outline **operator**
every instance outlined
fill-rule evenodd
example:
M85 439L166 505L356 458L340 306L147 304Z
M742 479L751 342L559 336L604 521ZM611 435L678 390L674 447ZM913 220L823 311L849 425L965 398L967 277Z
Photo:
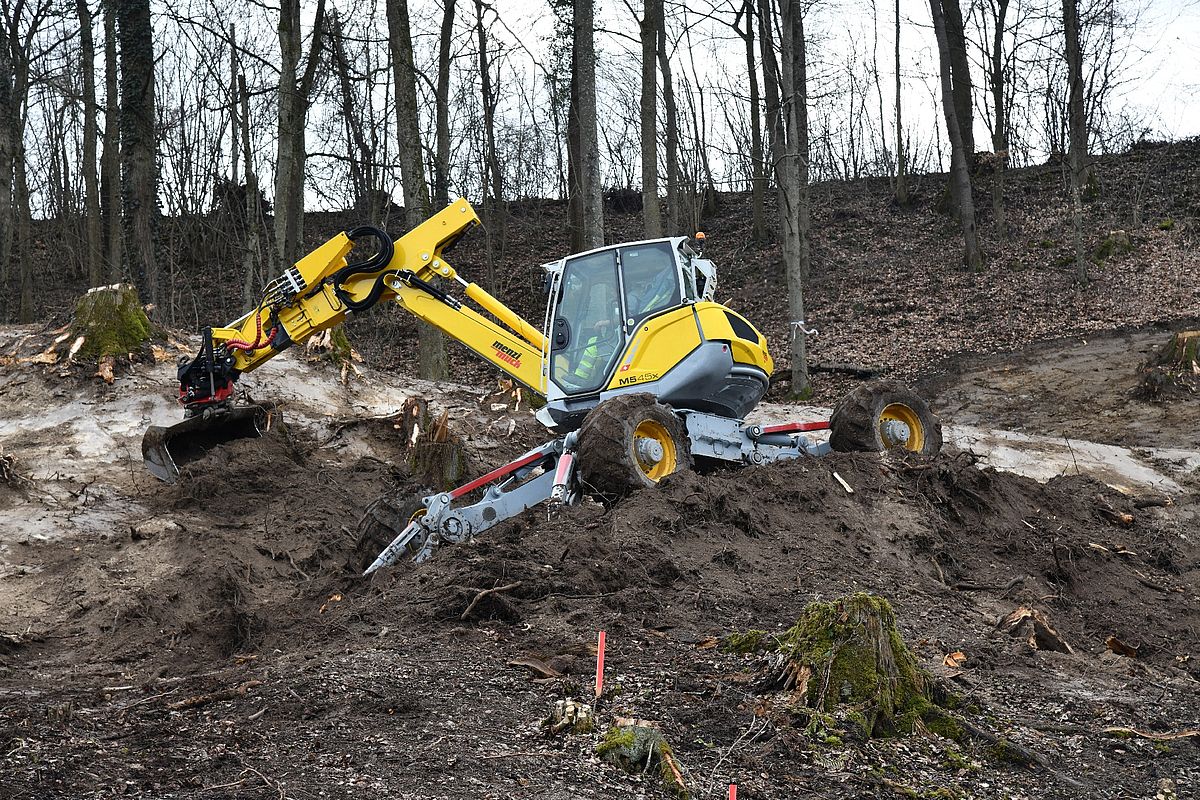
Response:
M601 368L607 364L615 349L617 342L614 328L610 320L600 320L592 329L592 335L588 338L582 351L578 362L572 372L573 377L577 380L580 386L586 386L592 383L597 369Z

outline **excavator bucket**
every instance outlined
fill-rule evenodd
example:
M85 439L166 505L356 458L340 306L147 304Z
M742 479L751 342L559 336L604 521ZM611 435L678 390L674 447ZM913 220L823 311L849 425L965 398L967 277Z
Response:
M197 415L171 426L150 426L143 437L142 448L144 462L147 468L154 476L167 483L176 483L182 466L200 458L213 447L241 438L256 438L269 429L272 419L266 408L258 405L250 405L211 411Z

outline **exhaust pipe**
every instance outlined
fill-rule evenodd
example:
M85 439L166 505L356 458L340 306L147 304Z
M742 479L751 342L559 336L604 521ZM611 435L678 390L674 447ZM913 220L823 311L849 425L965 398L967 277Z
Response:
M143 437L142 450L145 466L156 478L170 484L176 483L180 474L180 467L203 457L210 449L238 439L259 437L270 428L275 420L265 407L257 405L220 409L211 409L171 426L150 426Z

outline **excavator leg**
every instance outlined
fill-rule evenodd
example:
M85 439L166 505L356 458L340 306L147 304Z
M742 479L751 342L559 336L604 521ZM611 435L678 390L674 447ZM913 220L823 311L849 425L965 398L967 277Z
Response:
M543 502L568 505L578 502L574 464L575 432L533 450L510 463L451 491L422 498L424 513L416 513L366 570L364 575L397 563L406 556L419 563L429 558L439 544L463 542ZM479 489L485 489L483 497L471 505L459 506L454 502ZM375 518L375 524L387 524L383 519Z

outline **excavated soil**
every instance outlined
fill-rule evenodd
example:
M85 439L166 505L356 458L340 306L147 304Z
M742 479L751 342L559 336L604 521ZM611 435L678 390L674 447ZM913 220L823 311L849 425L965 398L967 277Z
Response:
M649 776L627 776L594 756L598 734L548 737L541 724L557 698L590 696L596 631L608 632L607 693L598 713L602 728L619 714L660 723L696 797L722 797L732 781L744 797L1151 797L1166 779L1185 794L1200 776L1195 736L1163 741L1102 731L1112 725L1160 735L1197 727L1200 550L1194 500L1185 494L1170 507L1147 506L1082 475L1035 481L977 466L969 453L949 452L931 461L848 453L765 468L680 475L607 508L591 502L549 516L541 508L420 565L403 564L365 580L354 574L356 520L370 497L415 491L390 425L367 422L355 434L379 455L354 455L293 426L214 450L190 467L177 487L131 479L102 501L153 509L152 515L86 538L26 539L13 546L25 570L7 568L0 648L0 789L5 797L347 797L369 792L412 798L664 796ZM781 632L808 602L856 591L877 592L894 602L902 631L924 666L961 699L959 714L983 729L1041 755L1047 767L1025 765L993 741L922 736L833 744L814 742L789 697L759 687L764 656L721 652L721 637L754 628ZM997 621L1024 604L1045 613L1073 653L1049 652L996 632ZM525 417L509 444L486 453L487 463L519 453L538 428ZM18 508L39 490L34 481L0 486L0 507ZM1109 652L1109 636L1137 650L1135 658ZM951 669L943 660L956 651L966 660ZM1129 528L1112 521L1113 515L1132 514Z

